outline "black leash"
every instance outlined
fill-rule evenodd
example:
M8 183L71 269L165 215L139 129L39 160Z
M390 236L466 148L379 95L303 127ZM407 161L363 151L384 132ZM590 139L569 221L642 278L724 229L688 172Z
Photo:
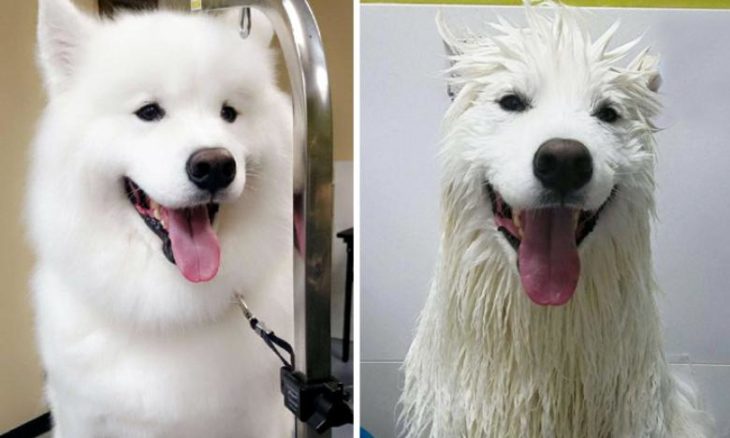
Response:
M245 318L248 320L251 327L264 341L269 348L275 353L282 362L285 368L292 370L295 369L295 354L291 345L283 339L279 337L251 312L246 303L244 297L239 293L235 293L236 302L240 307ZM287 360L279 349L289 354L289 360Z

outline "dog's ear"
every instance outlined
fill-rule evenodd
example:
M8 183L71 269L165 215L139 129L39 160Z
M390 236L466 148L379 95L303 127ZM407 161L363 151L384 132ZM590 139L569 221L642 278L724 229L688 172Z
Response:
M266 46L270 45L273 38L274 40L274 27L268 17L262 12L255 8L251 8L251 38L253 38L257 41Z
M647 88L654 93L657 93L662 83L662 78L659 69L659 57L648 53L649 49L647 48L638 55L629 65L629 70L640 72L645 77Z
M262 12L253 7L250 8L251 28L249 38L265 46L269 46L273 38L274 34L273 26L266 15ZM242 8L230 8L221 14L221 18L230 25L240 28L242 19Z
M261 43L262 45L269 46L274 36L274 31L273 26L268 17L262 12L255 8L251 8L251 33L250 37Z
M654 71L650 76L647 83L648 88L652 91L656 93L659 89L662 83L662 78L661 74L657 71Z
M436 15L436 23L439 34L444 44L447 54L450 56L461 54L461 50L459 48L459 38L456 36L448 25L441 11L438 11Z
M440 10L436 15L436 23L439 34L441 37L447 55L448 63L448 69L450 77L453 78L455 75L452 69L455 62L455 57L463 53L462 52L459 43L459 39L448 26ZM447 93L452 100L453 100L462 87L455 85L454 81L450 80L447 89Z
M55 94L64 90L69 84L76 68L84 45L89 39L93 28L96 23L91 17L85 15L69 0L39 0L39 7L37 34L38 42L37 55L47 90L51 94Z

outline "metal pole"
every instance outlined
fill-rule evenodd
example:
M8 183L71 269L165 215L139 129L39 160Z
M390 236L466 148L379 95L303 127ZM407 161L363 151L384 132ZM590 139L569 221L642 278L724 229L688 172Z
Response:
M330 295L331 291L332 189L332 122L329 79L321 36L313 14L306 0L203 0L203 9L252 6L264 12L273 25L284 55L292 90L294 141L304 152L305 187L296 207L304 215L305 245L301 250L304 261L304 272L295 272L294 282L295 348L298 369L311 380L328 378L331 373ZM330 437L330 431L320 435L304 423L297 421L297 438Z

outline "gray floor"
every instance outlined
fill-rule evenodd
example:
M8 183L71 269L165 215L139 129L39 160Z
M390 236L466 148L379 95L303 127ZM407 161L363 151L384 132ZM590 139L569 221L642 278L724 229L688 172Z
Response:
M342 362L341 359L342 341L338 339L332 339L332 349L333 353L332 360L332 375L342 381L352 395L353 379L353 362L352 358L353 344L350 342L350 356L348 362ZM332 438L351 438L355 436L353 426L354 425L350 424L333 429L332 434Z

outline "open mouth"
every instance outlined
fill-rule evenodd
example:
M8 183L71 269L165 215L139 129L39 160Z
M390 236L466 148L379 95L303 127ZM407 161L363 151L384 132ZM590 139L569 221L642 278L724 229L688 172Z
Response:
M594 229L605 206L614 197L615 189L601 207L594 211L589 211L567 206L555 206L532 209L518 210L511 207L489 183L485 183L486 191L489 198L497 227L517 253L517 265L523 287L528 295L535 303L543 305L563 305L570 299L575 291L580 274L580 260L577 248Z
M162 240L162 252L170 262L176 265L187 280L194 282L210 281L217 274L220 264L220 245L216 234L212 226L219 208L219 204L211 203L176 209L166 208L154 200L148 195L130 178L124 177L124 188L128 198L146 225Z

